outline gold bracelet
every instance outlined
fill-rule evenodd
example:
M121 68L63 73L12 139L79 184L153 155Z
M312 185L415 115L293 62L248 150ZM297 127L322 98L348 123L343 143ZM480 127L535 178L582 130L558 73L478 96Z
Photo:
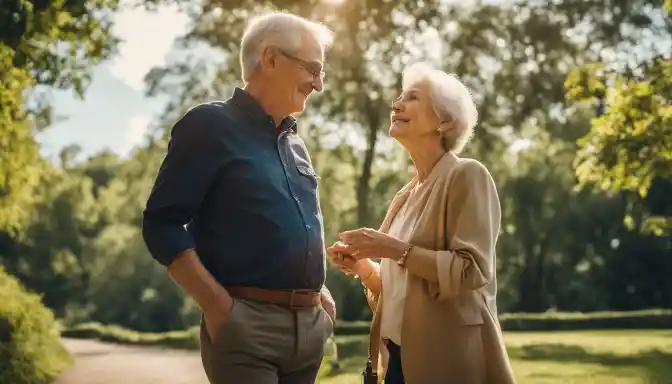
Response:
M410 244L408 246L397 262L398 265L403 267L405 265L406 261L407 258L413 246L414 245Z
M372 269L369 274L366 277L362 278L362 277L358 275L358 276L362 282L363 282L371 277L374 271Z

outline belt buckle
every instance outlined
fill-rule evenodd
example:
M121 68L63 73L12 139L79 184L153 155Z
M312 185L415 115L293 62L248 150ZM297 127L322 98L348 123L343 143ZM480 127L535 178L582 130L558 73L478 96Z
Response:
M296 304L295 306L294 300L297 295L302 295L306 296L312 292L307 290L306 291L298 290L293 290L291 291L289 307L293 310L300 309L304 309L308 307L304 305L300 305Z

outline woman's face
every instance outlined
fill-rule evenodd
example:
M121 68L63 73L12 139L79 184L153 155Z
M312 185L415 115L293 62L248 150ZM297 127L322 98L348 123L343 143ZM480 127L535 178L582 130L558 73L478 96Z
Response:
M392 106L391 119L391 125L389 129L389 135L396 139L411 140L423 138L429 135L439 137L438 129L441 121L434 111L430 98L430 89L428 84L423 82L411 87L403 92L394 102Z

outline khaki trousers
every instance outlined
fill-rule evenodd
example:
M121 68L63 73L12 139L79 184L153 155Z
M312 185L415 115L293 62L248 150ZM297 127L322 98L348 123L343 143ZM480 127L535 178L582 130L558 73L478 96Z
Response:
M202 321L201 326L201 357L206 374L211 384L314 384L322 361L325 343L333 331L333 324L324 309L320 306L314 308L295 310L271 304L236 298L228 321L222 328L216 340L211 340Z

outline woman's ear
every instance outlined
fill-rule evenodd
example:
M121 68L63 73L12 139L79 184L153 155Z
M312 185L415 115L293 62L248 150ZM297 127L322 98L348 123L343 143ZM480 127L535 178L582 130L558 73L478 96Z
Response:
M456 128L457 122L454 118L453 120L447 121L442 121L439 125L437 129L437 130L442 136L450 135L454 132Z

